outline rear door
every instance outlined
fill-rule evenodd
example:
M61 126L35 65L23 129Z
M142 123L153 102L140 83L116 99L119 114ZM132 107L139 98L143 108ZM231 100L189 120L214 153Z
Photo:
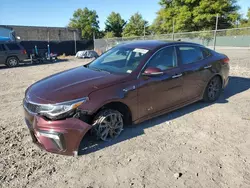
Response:
M21 46L20 46L16 43L7 43L5 44L8 50L8 54L9 56L14 55L18 57L20 55L22 55L22 50Z
M195 99L201 97L205 86L206 86L209 77L212 75L211 68L212 67L211 62L209 58L209 54L205 55L205 53L202 48L203 47L192 45L179 45L177 48L178 54L181 64L181 66L183 70L183 93L186 101Z
M0 44L0 64L4 64L6 59L6 58L7 54L6 56L7 53L3 44Z

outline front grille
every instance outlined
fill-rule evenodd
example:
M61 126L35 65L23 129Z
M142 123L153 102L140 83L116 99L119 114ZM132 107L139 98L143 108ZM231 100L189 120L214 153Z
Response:
M24 107L30 112L35 113L35 114L39 112L39 110L40 106L32 103L30 103L24 99L23 102Z

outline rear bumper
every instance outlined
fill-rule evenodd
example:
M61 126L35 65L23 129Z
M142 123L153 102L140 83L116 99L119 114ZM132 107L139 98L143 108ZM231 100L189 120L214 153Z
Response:
M229 77L227 77L224 81L223 89L226 88L229 82Z
M65 155L77 155L80 143L84 135L90 130L91 126L88 124L80 120L75 118L71 118L63 120L53 121L47 121L42 117L35 115L29 114L25 109L25 121L29 129L33 142L41 148L49 152Z
M227 84L228 86L229 80L229 76L230 66L227 64L226 64L222 66L221 74L223 79L223 89L226 88Z
M21 62L27 59L28 59L28 55L26 54L19 54L18 57L19 61Z

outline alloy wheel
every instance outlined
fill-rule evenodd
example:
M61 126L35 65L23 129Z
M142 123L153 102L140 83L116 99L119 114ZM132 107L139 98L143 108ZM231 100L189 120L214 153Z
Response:
M220 93L221 87L221 82L219 78L218 77L214 77L210 82L208 88L208 96L209 100L213 101L214 100L217 98Z
M12 67L16 66L18 63L18 62L15 58L11 58L9 61L9 65Z
M93 130L96 135L98 139L100 139L104 141L107 141L117 137L118 136L119 136L123 129L123 120L122 115L118 112L114 111L114 112L107 113L107 115L101 116L101 118L97 120L94 124Z

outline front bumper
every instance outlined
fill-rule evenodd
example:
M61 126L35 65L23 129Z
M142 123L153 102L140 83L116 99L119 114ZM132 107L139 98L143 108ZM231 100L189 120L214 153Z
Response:
M41 148L49 152L65 155L77 155L80 143L84 135L91 129L91 125L88 124L78 119L74 118L70 118L63 120L49 121L40 116L31 114L25 110L25 121L30 131L31 136L34 143L38 145Z

